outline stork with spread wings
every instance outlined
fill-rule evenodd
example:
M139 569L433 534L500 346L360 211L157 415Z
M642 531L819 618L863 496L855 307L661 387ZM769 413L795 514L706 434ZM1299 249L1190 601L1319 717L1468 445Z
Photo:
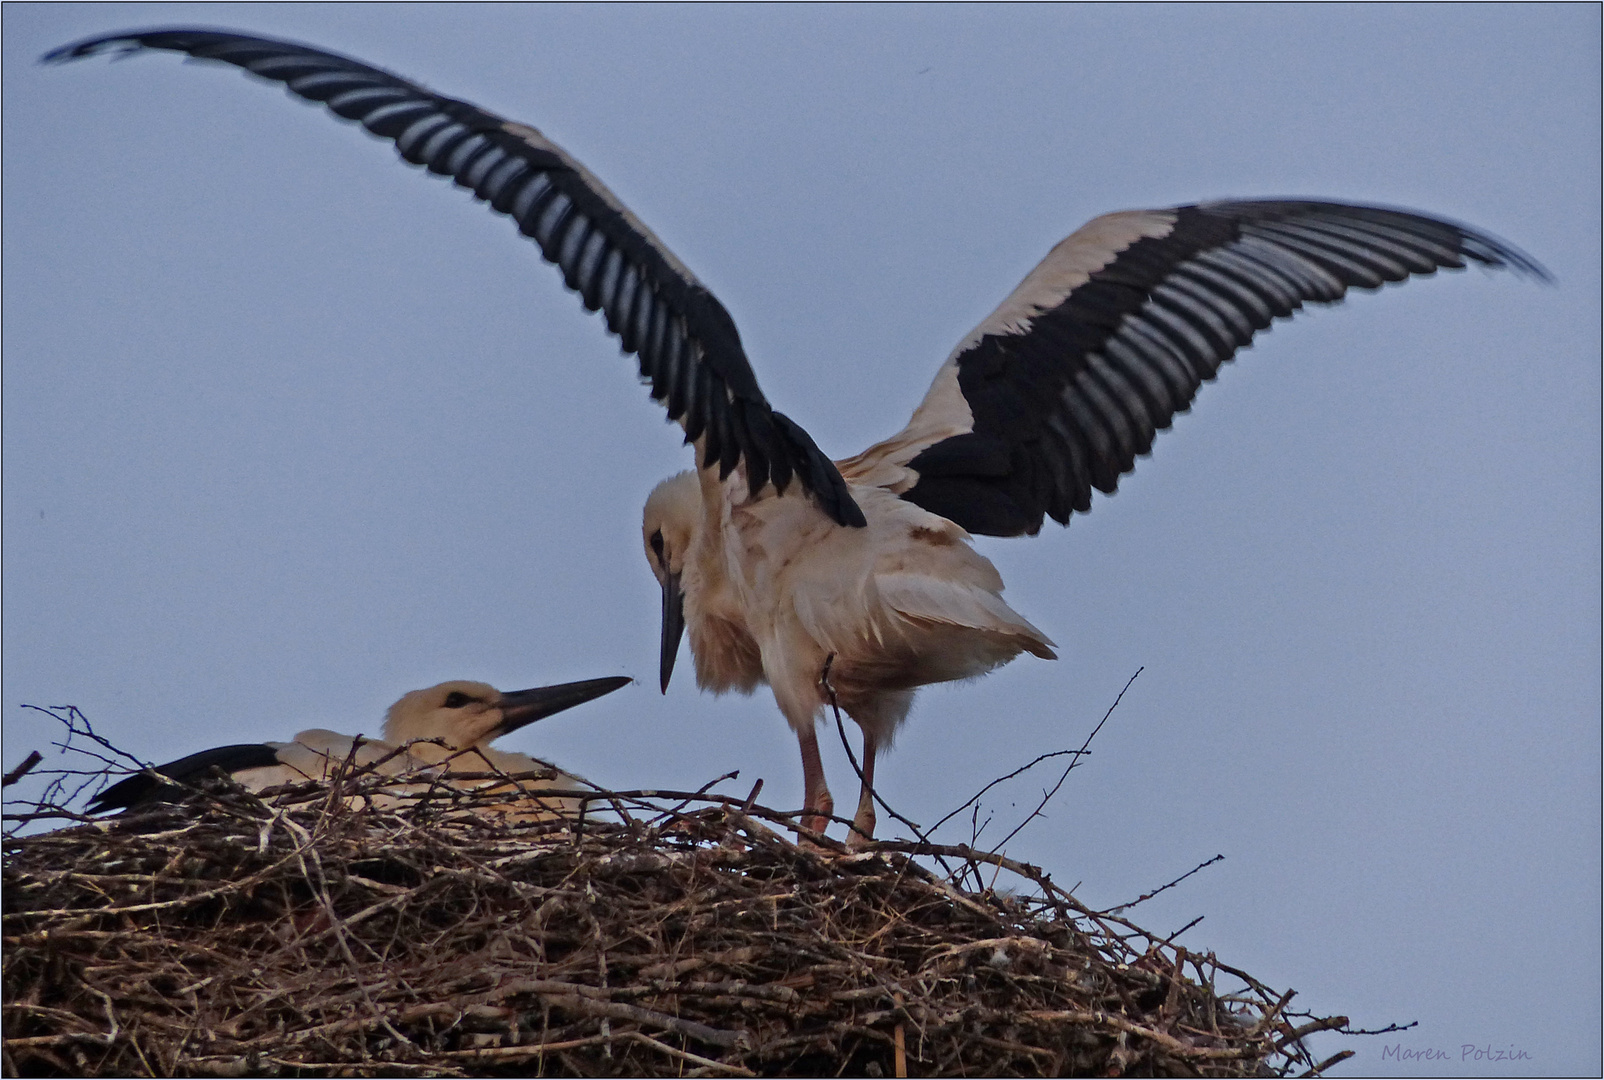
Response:
M715 692L769 685L801 744L806 794L804 827L822 832L833 809L816 742L815 727L827 704L838 703L864 731L863 783L849 844L873 837L873 769L923 684L975 677L1026 652L1053 659L1052 642L1001 599L1002 579L970 543L971 534L1017 536L1090 509L1092 489L1110 493L1207 380L1259 331L1309 302L1334 303L1347 293L1475 262L1546 279L1540 265L1507 244L1471 228L1405 211L1306 199L1224 201L1103 215L1064 239L949 356L905 429L853 458L830 462L801 427L771 407L759 388L732 318L714 296L598 179L538 131L351 59L301 45L221 31L173 29L107 35L55 50L47 61L154 48L239 66L391 141L405 160L452 179L532 237L588 310L598 311L696 453L696 468L659 484L646 504L643 532L647 558L662 587L661 681L665 691L683 633L689 632L699 685Z

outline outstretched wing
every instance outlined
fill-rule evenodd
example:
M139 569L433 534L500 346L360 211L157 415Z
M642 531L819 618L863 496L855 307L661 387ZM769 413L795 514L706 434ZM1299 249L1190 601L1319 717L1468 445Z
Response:
M100 53L166 50L233 65L275 82L394 143L403 159L450 178L517 224L563 272L565 284L579 294L587 310L601 310L625 353L635 353L653 395L684 428L687 442L702 440L704 469L717 464L723 478L742 462L753 495L771 481L782 493L794 477L836 522L862 527L864 519L836 469L803 429L770 407L759 388L730 315L704 285L586 169L537 130L441 95L358 61L297 44L220 31L173 29L105 35L52 51L43 59L57 63Z
M1109 494L1177 413L1188 410L1199 385L1276 318L1289 316L1307 302L1336 303L1350 287L1368 289L1472 261L1548 279L1542 267L1514 248L1468 227L1399 210L1308 200L1220 201L1160 210L1113 213L1093 220L1059 244L951 354L904 431L839 465L850 480L881 485L977 534L1036 534L1045 515L1066 525L1071 512L1089 510L1092 487Z

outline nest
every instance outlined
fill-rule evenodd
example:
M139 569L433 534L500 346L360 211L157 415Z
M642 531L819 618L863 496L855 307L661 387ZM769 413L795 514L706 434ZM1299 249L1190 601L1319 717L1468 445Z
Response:
M1318 1069L1302 1037L1347 1023L1287 1012L1288 1000L1244 973L1080 904L1039 869L969 846L897 841L854 855L827 840L800 845L782 830L794 817L737 797L671 792L579 793L608 807L584 819L513 823L452 792L434 792L403 809L349 809L388 778L353 773L329 788L309 785L259 797L219 778L185 802L4 840L4 1070L7 1075L632 1076L1275 1075ZM1019 882L1017 892L981 887L981 870Z

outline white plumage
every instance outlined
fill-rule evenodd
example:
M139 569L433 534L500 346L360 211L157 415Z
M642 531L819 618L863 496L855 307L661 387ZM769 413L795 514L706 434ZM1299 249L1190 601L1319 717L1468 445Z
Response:
M1026 651L1052 659L1051 641L999 597L1004 585L992 564L972 549L964 529L878 487L850 485L849 490L868 521L865 528L843 528L801 495L749 498L737 477L720 482L712 470L682 473L658 485L646 504L643 531L648 560L664 589L665 620L662 684L667 687L682 626L688 628L698 684L709 691L750 691L765 681L802 745L809 828L822 832L833 807L820 760L814 727L831 696L863 729L865 774L850 844L873 833L876 816L870 791L877 752L889 746L920 684L976 677Z
M532 722L611 692L631 680L617 677L502 693L486 683L454 680L403 695L387 712L380 740L315 728L299 732L291 741L236 745L211 749L126 778L101 792L91 803L91 811L119 809L179 795L185 782L203 779L217 767L253 793L309 781L326 781L358 770L417 780L413 783L388 785L371 800L388 808L407 805L437 785L506 797L504 803L476 808L526 821L580 812L579 798L541 798L541 791L574 791L594 786L530 755L495 749L489 743Z

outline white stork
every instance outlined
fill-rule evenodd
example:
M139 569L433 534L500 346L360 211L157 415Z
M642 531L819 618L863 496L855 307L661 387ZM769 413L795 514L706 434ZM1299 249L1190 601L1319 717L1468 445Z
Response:
M611 677L503 693L480 681L450 681L405 694L387 712L381 741L319 729L301 731L289 743L236 744L202 751L120 780L91 799L90 812L124 809L165 800L218 767L253 793L288 784L325 780L344 768L369 768L382 775L420 778L415 788L394 789L397 795L421 792L436 781L463 790L503 792L509 801L489 809L529 821L579 812L578 799L539 800L540 790L574 790L590 786L535 757L491 748L491 741L541 719L610 693L632 681L625 677ZM517 778L538 773L550 774L548 778L501 781L486 774ZM391 806L401 799L381 797L379 801Z
M698 469L664 481L647 502L643 531L648 560L663 589L661 680L666 690L682 632L688 629L699 685L714 692L768 685L802 745L808 828L822 829L833 806L819 759L814 727L832 696L864 730L863 778L853 841L873 835L873 767L923 684L978 676L1024 652L1052 659L1051 641L1001 600L1002 583L993 565L970 547L971 535L1034 535L1048 516L1061 523L1090 507L1092 489L1109 493L1225 361L1271 323L1307 304L1473 262L1546 278L1539 264L1496 238L1461 225L1400 210L1305 199L1233 200L1103 215L1061 241L998 308L958 344L904 430L854 457L835 463L762 395L731 317L697 278L582 165L536 130L347 58L300 45L217 31L167 30L107 35L53 51L47 61L156 48L232 64L272 81L395 144L404 159L452 180L512 219L639 362L640 375L696 448Z

